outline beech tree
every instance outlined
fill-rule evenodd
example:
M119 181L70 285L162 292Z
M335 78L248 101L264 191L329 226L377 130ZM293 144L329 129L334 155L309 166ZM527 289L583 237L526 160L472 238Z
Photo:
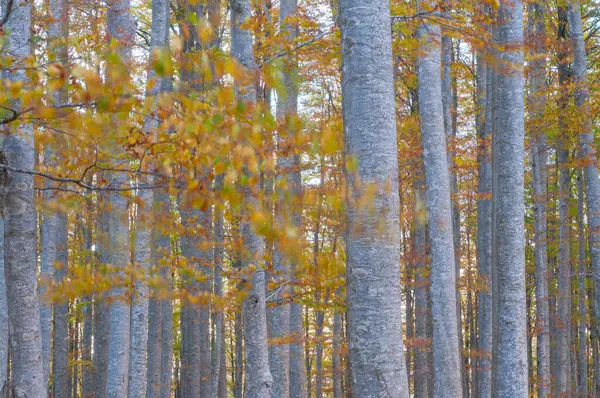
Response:
M432 259L431 270L431 298L433 330L434 380L434 395L450 394L456 396L462 396L462 382L460 353L458 331L458 309L456 287L456 273L451 200L450 179L446 150L442 94L441 65L441 27L437 24L423 21L419 29L419 48L421 52L418 58L419 108L433 110L420 116L425 175L429 233ZM433 4L423 0L419 5L421 12L429 12L434 8Z
M399 262L400 254L397 176L398 170L395 137L391 50L389 23L389 9L387 1L376 1L366 4L353 0L342 0L339 4L342 38L342 88L346 145L346 154L351 162L348 166L349 198L346 252L348 264L347 275L348 335L352 377L352 392L358 396L374 397L386 394L403 397L409 395L401 332ZM373 208L360 205L368 189L374 192Z
M523 59L523 3L518 1L501 1L498 10L497 25L494 35L495 42L502 50L497 61L500 68L495 86L493 153L492 157L493 235L493 318L494 328L492 364L492 396L497 397L505 396L526 397L528 393L528 373L526 323L524 211L524 98Z

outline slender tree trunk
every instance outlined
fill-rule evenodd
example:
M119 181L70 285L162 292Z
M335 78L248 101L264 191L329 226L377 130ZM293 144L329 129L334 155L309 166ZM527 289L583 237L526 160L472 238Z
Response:
M111 291L112 301L109 308L108 362L106 391L107 397L114 398L126 396L128 391L129 359L131 306L126 294L126 287L118 287ZM130 266L130 241L128 220L129 202L126 196L119 192L110 192L109 197L111 210L109 214L108 233L110 241L110 264L123 275L122 271ZM107 15L107 30L110 37L118 43L117 53L121 58L122 63L119 67L126 68L131 60L131 45L135 31L135 23L130 13L130 0L116 0L111 2ZM123 186L126 177L122 173L112 172L109 177L112 186ZM117 162L112 165L118 167Z
M457 197L458 193L456 169L456 155L455 151L456 131L455 115L457 114L457 110L455 106L456 92L456 79L453 78L451 70L454 58L454 54L453 41L450 35L444 30L442 34L442 98L444 121L444 129L446 137L447 155L447 163L449 171L450 185L450 193L452 208L452 229L456 283L456 298L457 330L459 342L460 368L463 392L465 398L469 396L466 390L466 372L464 367L462 366L464 359L462 352L464 344L462 322L461 298L459 285L460 279L460 259L461 255L460 224L460 215Z
M57 247L57 233L64 235L62 231L58 231L60 214L57 209L50 206L49 211L43 217L41 232L42 244L41 269L40 277L43 285L52 282L56 276L55 266ZM64 2L60 0L54 0L49 2L49 12L51 16L51 21L48 27L49 45L51 51L55 53L58 62L66 66L68 56L64 42L68 33L67 14ZM57 325L53 320L53 305L44 298L46 292L44 286L39 291L42 298L40 318L42 330L43 364L45 383L49 385L50 359L52 355L51 346L53 327ZM55 164L56 152L48 145L44 150L45 163ZM44 203L47 205L51 203L58 204L58 193L50 190L44 193ZM55 94L54 101L58 104L67 100L64 89ZM60 227L67 228L65 222L61 219ZM60 386L63 393L66 386ZM57 312L62 315L63 310ZM62 318L59 323L62 327Z
M492 264L492 211L491 196L492 184L491 145L492 123L492 88L493 70L486 61L486 54L478 53L477 59L478 119L478 182L477 227L477 250L478 272L484 284L479 293L479 324L477 380L478 397L485 398L491 398L491 386L492 374L491 363L492 341Z
M132 398L136 397L145 398L147 393L150 397L157 396L160 387L159 383L160 367L156 368L160 363L160 341L148 339L163 331L156 323L149 324L149 296L150 292L146 281L151 269L151 263L159 256L153 255L153 250L158 249L153 242L156 238L160 239L154 231L153 224L158 217L153 216L152 208L155 204L155 193L151 190L139 190L138 195L138 205L134 251L134 263L136 267L142 274L141 280L136 281L134 294L132 298L131 319L131 333L129 355L130 362L128 396ZM151 65L154 58L161 55L160 51L165 51L168 45L169 9L169 3L165 0L154 0L152 6L151 51L149 63ZM159 120L154 114L156 97L165 87L157 76L151 66L148 72L146 97L152 100L150 115L146 118L143 131L151 133L156 139ZM153 320L160 320L160 304L153 299ZM149 382L149 363L152 359L152 369L153 382ZM153 182L153 177L149 176L144 182L150 186ZM168 201L168 195L162 194L161 199ZM147 392L149 384L152 388ZM146 167L152 168L151 164ZM150 324L153 328L149 330Z
M587 345L587 318L586 289L585 285L586 279L586 243L584 219L584 197L583 174L582 170L578 170L577 176L578 196L577 219L578 243L578 313L579 318L578 343L579 385L578 394L583 397L588 397L588 368Z
M307 397L312 397L312 361L311 348L309 344L304 344L304 361L306 378L305 382L307 386ZM304 306L304 340L309 343L310 339L310 326L311 324L309 320L309 310L308 306Z
M244 373L243 348L243 322L242 317L240 312L236 312L235 323L234 327L235 341L235 354L234 393L234 398L242 398L243 394L243 377Z
M53 322L53 305L46 297L46 290L45 285L50 283L54 280L55 276L56 241L57 223L58 213L49 213L43 216L41 231L42 250L41 257L41 270L40 274L41 284L40 295L41 299L40 308L40 317L42 337L42 363L44 375L45 385L49 386L52 332ZM53 196L57 194L50 191L45 191L44 196L45 202L53 201Z
M94 299L94 334L93 349L94 353L93 358L93 390L96 395L102 397L106 396L107 375L108 361L108 343L109 321L108 305L106 301L106 295L102 293L96 293ZM101 221L98 225L96 233L98 247L96 252L98 256L98 260L99 266L96 272L102 272L102 268L108 265L110 254L110 248L108 234L108 228L107 195L102 194L98 196L98 213Z
M322 212L323 190L325 177L324 168L324 160L321 156L320 163L320 181L318 189L317 210L315 222L315 228L313 234L313 261L315 269L315 273L314 277L315 283L315 338L315 394L316 398L322 398L323 388L323 348L322 339L324 319L324 312L321 306L325 304L322 300L321 292L322 286L320 265L318 259L320 247L321 218ZM325 302L328 300L326 291L325 298Z
M568 394L570 390L570 376L569 372L570 354L571 305L571 270L570 237L570 226L569 205L571 194L571 172L568 165L569 159L568 137L559 138L559 144L558 154L560 171L559 194L559 242L558 265L557 330L556 342L557 358L557 365L555 374L556 382L556 393L560 396Z
M9 379L8 381L9 337L9 324L7 302L7 289L5 276L4 259L4 221L0 218L0 386L1 384L0 391L5 391L4 388L8 386Z
M386 396L408 397L409 393L401 326L400 249L398 170L394 100L389 2L382 0L365 2L357 0L341 0L339 4L342 38L342 91L347 160L351 166L347 176L348 185L347 234L347 281L348 331L352 395L365 398ZM377 189L373 202L363 207L360 202L369 185Z
M213 389L213 395L216 391L216 398L225 398L227 395L227 382L225 320L223 309L217 309L215 325L216 333L215 353L217 360L216 366L215 385ZM214 250L215 276L214 289L216 297L223 297L223 287L222 268L224 263L225 249L224 210L220 207L218 203L215 207L215 216L214 229L215 245ZM218 194L222 188L224 176L219 174L215 181L215 190Z
M501 0L498 9L498 22L495 37L496 44L503 49L499 53L500 72L497 76L497 84L495 88L494 115L495 126L493 144L493 185L493 214L498 215L493 218L493 268L494 276L493 303L494 342L492 362L493 376L492 397L527 397L528 391L525 272L524 203L524 98L523 59L523 5L521 1Z
M53 333L53 386L52 390L55 397L68 397L70 392L69 351L69 325L68 321L69 309L69 302L66 300L58 303L54 306ZM46 236L48 240L53 241L54 257L50 260L54 263L49 267L55 274L57 284L63 283L67 275L68 265L68 215L59 209L52 215L54 231L50 229L45 232L53 233L52 237ZM51 0L49 6L49 10L53 20L49 25L49 45L56 54L57 61L61 63L63 67L67 68L68 58L68 50L66 46L66 42L68 35L68 5L62 0ZM55 103L60 104L68 103L68 93L65 86L55 94ZM55 156L49 151L48 158ZM60 197L55 202L60 203ZM56 199L57 192L53 193ZM55 272L55 263L57 267Z
M419 166L415 180L414 186L416 211L415 215L414 238L415 276L415 337L419 344L415 356L415 398L427 398L429 394L428 380L431 379L431 370L429 367L428 352L431 348L430 345L428 329L429 299L429 271L427 261L427 250L426 205L424 173L421 166Z
M284 229L286 224L290 224L296 228L300 228L301 223L296 204L300 190L299 159L297 155L283 155L278 163L282 174L278 186L284 185L290 188L289 194L282 189L278 191L279 202L276 208L278 228ZM294 140L295 134L289 127L293 123L284 123L296 117L297 111L298 91L296 86L297 70L297 61L293 55L284 59L289 66L283 70L284 90L280 94L277 110L277 116L282 125L286 125L278 135L278 141L280 149L287 148L288 142ZM290 396L299 396L304 388L304 380L293 379L294 385L290 384L292 376L290 369L290 345L278 343L272 346L271 359L271 372L273 376L273 396L284 398ZM291 334L297 334L298 330L290 330L290 323L291 309L289 303L285 302L271 309L271 338L287 338ZM276 241L274 256L274 268L276 273L281 275L275 279L280 283L285 283L293 277L298 259L289 257L280 243ZM286 21L290 16L294 15L297 9L297 0L282 0L280 6L280 21L281 29L288 41L292 42L297 36L296 29ZM288 295L289 290L282 285L278 290L278 299Z
M568 60L568 48L567 13L566 6L559 5L558 48L559 92L559 132L557 153L559 172L559 194L558 198L559 216L558 282L557 306L556 349L557 360L554 374L556 386L556 395L561 396L566 395L570 388L569 364L570 356L571 281L570 225L569 208L571 193L571 173L569 165L570 138L567 128L567 120L568 104L570 95L567 88L570 80Z
M434 367L434 396L462 396L461 360L458 331L455 255L453 238L450 178L447 159L443 112L441 66L441 30L439 25L423 20L418 30L420 56L418 58L419 104L420 109L427 109L427 112L421 112L421 130L425 171L427 205L432 255L431 274ZM420 11L430 10L432 3L422 0L418 3Z
M37 289L36 238L36 213L33 205L34 191L34 175L7 172L3 176L4 200L3 212L4 224L4 260L7 291L8 313L11 336L11 389L16 396L43 397L47 394L42 363L42 346L40 316L40 308ZM15 68L8 73L8 78L13 82L21 82L26 85L27 79L23 65L24 59L31 55L30 39L31 31L31 2L15 2L4 27L9 34L7 50L15 62ZM4 131L3 151L2 162L18 169L31 170L34 165L34 144L33 125L25 122L19 125L17 132L10 133L10 128ZM17 99L12 105L17 112L22 105Z
M547 232L547 163L548 155L546 126L544 122L544 113L546 105L545 80L546 80L545 49L546 32L545 27L545 4L538 1L529 5L529 18L534 49L534 59L531 72L530 117L532 121L531 144L533 173L535 250L534 248L535 272L536 315L537 357L538 395L544 398L549 395L551 390L550 361L550 345L548 277Z
M108 342L109 320L108 306L104 298L100 295L96 295L94 307L94 348L93 367L95 371L94 376L94 391L97 396L105 396L106 392L108 360ZM99 245L100 251L103 246Z
M53 363L53 371L54 377L53 388L54 398L69 397L69 325L68 321L69 307L68 300L55 304L54 315L54 333L53 346L54 350ZM56 258L55 263L57 264L56 277L57 283L62 283L66 277L68 264L68 218L66 214L59 214L57 222L56 239Z
M173 363L173 301L167 298L161 305L162 326L161 337L162 341L161 346L161 364L160 387L160 398L170 398L172 391ZM161 273L163 278L169 287L169 291L173 291L173 278L170 266L167 265L162 267ZM165 243L165 249L168 250Z
M82 398L88 398L92 397L93 390L94 376L92 357L92 337L94 332L93 327L94 320L93 315L93 300L92 296L84 296L83 321L81 358L82 360ZM84 236L84 247L87 261L91 264L93 260L92 254L93 240L92 208L91 201L87 200L87 211L81 215L80 219L83 238Z
M264 245L263 239L255 230L250 220L250 212L255 211L260 211L260 202L256 191L258 184L246 185L242 189L245 202L240 229L242 237L242 264L246 268L252 265L256 268L249 281L245 281L249 291L242 304L243 308L245 363L245 393L248 398L256 398L271 397L271 392L273 381L269 366L269 355L267 335L266 304L265 290L266 278L266 271L263 263ZM254 71L256 67L253 52L252 33L243 27L251 15L250 0L231 0L231 19L232 23L231 46L231 53L248 72ZM253 86L240 87L238 84L237 91L240 100L252 105L256 101L256 93ZM251 182L253 176L250 170L245 171Z
M333 345L332 360L333 398L343 398L342 387L342 378L343 372L341 358L341 347L343 339L342 330L342 322L341 315L338 309L336 308L334 313L333 326Z

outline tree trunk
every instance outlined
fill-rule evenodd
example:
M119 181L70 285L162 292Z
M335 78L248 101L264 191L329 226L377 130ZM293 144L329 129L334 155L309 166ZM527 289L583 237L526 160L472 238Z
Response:
M479 355L477 369L477 385L478 397L485 398L491 398L491 389L492 371L491 364L492 342L492 263L492 206L491 202L492 192L491 138L492 130L492 93L493 70L486 60L486 54L478 53L477 60L477 82L478 96L477 100L478 120L478 192L477 215L477 258L479 275L484 284L479 293L479 330L478 347Z
M94 381L93 390L96 395L102 397L106 396L107 375L108 361L108 351L109 317L107 299L106 295L102 293L96 293L94 299L94 336L93 349L94 353L93 358ZM108 226L107 195L103 194L99 195L98 206L98 213L101 221L98 225L96 234L98 247L97 250L99 266L103 268L109 264L110 250L108 231ZM102 272L100 268L95 272Z
M495 87L494 116L495 127L494 131L492 164L493 170L493 214L500 215L493 218L493 303L494 342L492 362L493 376L492 397L527 397L528 389L525 276L524 201L524 91L523 68L523 5L521 1L501 0L498 9L498 22L494 40L503 49L498 53L500 70Z
M173 301L168 298L162 302L161 309L162 325L161 336L162 341L161 346L161 365L160 388L160 398L170 398L172 391L173 361ZM169 291L173 291L173 278L170 266L166 265L161 270L162 277L167 283L169 287ZM165 241L165 248L167 243Z
M409 393L401 326L400 253L400 238L397 152L389 2L382 0L365 2L357 0L340 0L339 4L342 38L342 96L348 165L347 252L347 280L348 334L352 395L365 398L386 396L408 397ZM366 205L360 205L366 191L371 185L376 191L374 200Z
M415 217L413 249L415 260L415 338L418 344L415 356L415 385L414 390L415 398L427 398L429 395L429 389L428 382L431 378L431 369L429 368L428 353L431 348L429 338L428 328L429 308L429 286L430 280L427 259L427 250L426 205L424 173L421 165L419 165L414 184L415 200Z
M278 191L279 202L276 207L276 219L279 229L282 230L289 224L296 228L301 228L301 214L299 218L297 208L294 203L298 201L300 192L299 158L296 154L280 156L279 165L282 175L278 177L278 186L289 186L289 194L282 189ZM273 396L282 398L300 395L305 384L303 379L300 383L294 378L294 384L290 386L290 345L286 343L277 343L271 347L271 372L273 376ZM298 90L296 86L297 70L297 61L294 55L284 59L287 65L283 72L284 92L280 93L277 110L277 116L282 125L291 126L291 123L283 124L296 117L297 111ZM271 338L277 339L288 338L290 334L297 334L298 330L290 330L290 304L285 301L271 309ZM276 241L273 262L276 278L279 284L286 283L293 277L298 259L286 257L285 248L280 247L280 243ZM280 20L281 30L288 42L293 42L297 35L296 29L287 22L287 18L295 14L297 9L297 0L282 0L280 7ZM295 133L286 127L278 134L278 141L280 149L287 148L287 144L295 138ZM289 289L282 285L278 289L277 300L289 295Z
M250 220L251 212L256 211L261 211L260 201L257 192L258 184L242 186L242 192L244 200L240 230L242 237L242 264L244 268L254 267L250 280L243 281L248 294L243 301L244 344L245 352L245 395L249 398L270 398L273 381L269 366L269 355L267 333L265 286L266 282L266 271L263 263L264 245L263 239L256 231ZM232 25L231 42L231 53L248 72L254 72L256 67L253 52L252 33L243 27L251 15L250 0L231 0L231 21ZM252 85L241 87L238 82L236 89L239 99L251 105L256 102L256 93ZM245 169L249 181L257 179L250 170Z
M129 361L131 305L126 293L126 287L115 287L111 292L112 300L109 310L108 362L106 391L107 397L114 398L126 396L128 391ZM119 192L110 192L110 209L108 227L108 233L110 244L110 264L122 277L124 270L130 266L130 240L128 220L129 202L126 196ZM107 30L110 37L118 43L116 51L121 58L122 65L117 66L126 69L131 59L131 45L135 31L135 23L130 13L130 0L116 0L110 4L107 15ZM125 185L126 176L118 172L110 172L109 177L111 185L117 187ZM117 161L113 160L112 166L118 167Z
M213 395L216 391L216 398L226 398L227 394L226 340L225 331L225 319L223 309L217 309L215 325L216 333L216 342L215 347L217 362L215 368L216 374L214 380L215 386L213 389ZM224 262L225 249L224 211L218 203L215 206L215 216L214 231L215 243L214 250L215 276L214 289L216 297L223 297L223 285L222 270ZM215 190L218 194L222 188L224 175L217 175L215 182Z
M461 360L458 331L455 255L454 249L450 181L447 157L443 113L441 67L441 30L439 25L424 20L418 29L419 45L418 71L419 91L419 108L429 110L421 113L421 130L425 171L427 205L432 258L431 273L434 369L434 396L462 396ZM419 10L429 10L431 5L430 1L419 1Z
M40 316L40 308L37 289L36 238L36 215L33 202L34 194L34 178L31 174L7 172L3 179L5 196L3 209L4 227L4 260L7 290L8 314L11 333L11 373L12 391L16 396L43 397L47 394L42 363L42 346ZM6 74L11 81L27 84L25 70L20 68L25 59L31 55L30 40L31 30L31 3L15 2L4 28L9 32L7 50L15 62L16 67ZM20 124L16 132L11 133L9 129L4 131L3 162L18 169L32 170L34 166L34 142L33 125L25 122ZM17 112L22 105L17 99L12 105Z
M65 397L69 397L69 330L68 317L69 309L68 300L64 300L56 304L54 309L53 358L53 392L55 398ZM56 241L56 256L55 263L57 264L56 277L56 282L60 284L66 279L68 263L68 217L64 214L59 214L57 218Z
M454 58L453 40L446 30L442 31L442 99L447 152L447 163L449 172L450 184L451 211L452 229L456 283L456 299L457 329L459 345L459 351L461 367L459 369L463 386L464 397L467 398L468 394L466 390L466 373L463 363L464 359L462 353L464 344L463 340L461 300L459 284L460 280L460 259L461 255L460 222L460 216L458 198L458 191L456 169L456 155L455 151L456 139L456 129L455 116L458 112L455 106L456 94L456 79L453 78L451 70ZM447 11L443 14L449 18Z
M530 27L534 48L534 59L531 72L530 117L532 121L531 142L533 178L535 247L534 251L535 271L537 361L538 395L542 398L549 395L551 390L550 361L550 340L548 279L547 228L547 181L548 177L547 166L548 155L546 126L544 122L544 113L546 106L545 82L546 78L545 55L545 42L546 38L545 23L545 5L538 1L529 5L529 13Z
M155 321L160 319L160 304L154 299L152 309L156 312L149 315L149 288L146 281L150 275L151 265L158 256L152 254L157 248L153 241L160 239L159 232L154 232L153 226L157 218L153 216L152 207L156 204L154 192L150 190L139 190L138 195L138 204L134 250L134 264L141 274L141 279L135 282L135 291L132 299L131 320L131 333L129 355L130 366L129 371L129 397L145 398L147 393L152 397L157 396L159 391L160 359L160 341L156 339L156 333L161 333L160 324ZM152 6L151 48L149 64L152 65L152 59L168 47L169 3L165 0L154 0ZM152 100L150 114L146 119L143 128L144 132L150 133L156 140L159 121L154 112L156 108L156 97L165 87L157 76L151 66L148 72L146 96ZM152 369L153 382L149 382L149 363L152 359ZM152 185L154 178L150 175L144 182L148 185ZM163 193L160 198L167 201L167 210L169 197ZM149 324L149 316L153 317L153 324ZM152 170L153 164L147 164L148 169ZM150 335L155 339L150 341ZM151 389L147 391L149 384Z
M342 322L341 315L338 309L336 308L334 313L333 326L333 345L332 360L333 398L343 398L342 389L342 378L343 372L341 360L341 347L343 339L342 330Z
M578 170L577 176L578 196L577 219L578 243L578 301L579 333L578 337L579 341L578 357L579 369L579 387L578 392L581 397L588 397L588 368L587 345L587 318L586 289L585 285L586 279L586 243L584 219L584 199L583 176L582 170Z
M243 398L243 371L244 367L243 354L243 329L242 318L241 314L238 310L235 315L235 323L234 327L235 341L235 348L234 385L234 398Z
M46 290L45 285L50 283L54 280L55 276L56 241L57 223L58 214L51 210L52 214L50 213L43 215L41 230L41 257L40 278L41 282L40 295L41 299L40 306L40 317L42 337L42 362L45 384L48 388L49 384L52 333L53 321L52 317L53 313L53 305L46 297ZM56 193L49 191L44 191L44 202L51 202Z
M7 385L8 381L9 337L9 324L7 302L7 291L5 275L4 260L4 221L0 218L0 387L0 391L4 391L4 389Z
M567 126L567 120L568 104L570 96L568 86L570 80L568 60L568 50L567 11L565 6L558 6L558 47L559 97L558 102L559 112L559 130L557 156L559 171L559 194L558 198L559 216L558 280L557 308L556 347L556 353L557 357L554 375L556 382L556 395L561 396L566 395L570 388L569 364L570 360L571 277L570 228L569 205L571 194L571 173L569 165L570 138Z

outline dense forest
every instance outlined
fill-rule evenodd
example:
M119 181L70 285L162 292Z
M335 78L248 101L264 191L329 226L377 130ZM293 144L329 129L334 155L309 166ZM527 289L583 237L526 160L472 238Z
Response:
M596 153L600 108L600 1L583 0L0 0L0 262L0 396L20 398L214 398L600 397L600 178Z

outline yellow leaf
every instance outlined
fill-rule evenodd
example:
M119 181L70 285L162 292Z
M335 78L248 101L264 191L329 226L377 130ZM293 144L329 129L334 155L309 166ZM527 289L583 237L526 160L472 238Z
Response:
M197 27L197 31L199 39L200 39L203 44L207 44L208 43L214 39L214 33L212 28L209 22L203 19L203 20L199 21Z
M226 167L224 163L222 162L220 162L215 165L215 174L219 175L223 173L225 171Z

